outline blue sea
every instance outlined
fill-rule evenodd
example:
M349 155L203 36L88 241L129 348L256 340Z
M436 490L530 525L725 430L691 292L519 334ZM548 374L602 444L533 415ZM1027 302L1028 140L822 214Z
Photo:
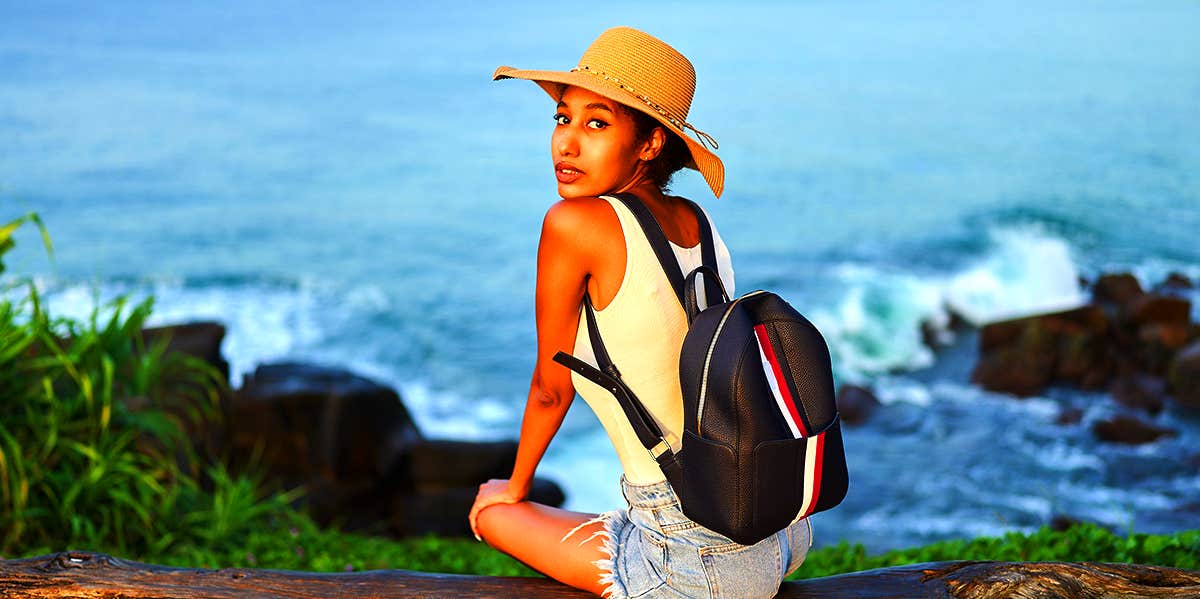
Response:
M944 539L1034 530L1058 513L1142 533L1200 527L1200 415L1170 407L1154 421L1180 430L1179 437L1137 447L1101 444L1090 433L1090 424L1119 411L1105 394L1056 389L1022 402L969 384L974 345L969 335L941 353L922 345L920 322L947 323L951 308L976 324L1085 302L1078 279L1127 270L1149 287L1174 270L1200 281L1200 5L1189 1L947 2L884 1L593 3L356 2L0 2L0 223L34 210L45 220L56 248L51 262L30 226L21 231L7 272L33 276L57 313L86 316L96 299L155 294L154 324L215 318L229 327L224 347L236 384L259 363L299 359L346 367L396 387L429 437L515 439L534 358L533 288L537 236L543 213L556 199L548 145L553 107L544 93L527 81L490 82L495 66L569 69L602 29L625 23L664 38L694 60L700 80L689 120L717 139L728 171L725 196L715 201L694 172L680 174L672 189L706 205L733 253L739 292L766 287L784 295L817 324L830 343L838 382L872 385L884 404L866 425L845 431L852 486L842 506L814 518L818 545L850 541L878 551ZM618 462L595 418L577 401L538 471L565 486L569 508L598 512L620 505ZM1053 423L1064 405L1085 410L1080 426Z

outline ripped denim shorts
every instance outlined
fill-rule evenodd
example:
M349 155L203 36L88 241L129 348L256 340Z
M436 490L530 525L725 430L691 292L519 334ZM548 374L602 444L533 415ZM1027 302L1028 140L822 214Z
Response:
M628 483L622 476L621 487L630 508L607 512L588 522L603 522L604 551L608 557L596 562L606 586L605 596L613 599L662 597L723 598L774 597L785 576L801 566L812 544L812 529L806 518L753 545L741 545L690 520L682 513L678 499L667 481L644 485Z

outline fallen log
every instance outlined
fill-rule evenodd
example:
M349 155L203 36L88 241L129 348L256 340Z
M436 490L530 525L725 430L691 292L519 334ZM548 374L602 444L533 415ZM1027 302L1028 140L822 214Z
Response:
M590 595L545 578L472 576L391 570L332 573L233 568L216 569L178 568L136 562L88 552L65 552L37 557L0 561L0 596L36 598L119 598L141 599L171 597L303 597L586 597ZM1027 562L1023 563L955 561L901 566L785 583L778 598L818 598L951 597L969 599L993 597L1038 598L1042 597L1121 598L1200 598L1200 572L1163 567L1124 564Z

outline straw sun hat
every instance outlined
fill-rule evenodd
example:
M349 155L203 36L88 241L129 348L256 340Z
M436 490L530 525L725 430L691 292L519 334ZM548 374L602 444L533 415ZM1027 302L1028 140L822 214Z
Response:
M707 146L718 148L715 140L686 121L695 88L695 72L689 60L666 43L644 32L628 27L616 27L603 32L584 53L577 67L567 71L523 70L501 65L493 74L493 80L516 78L534 81L556 100L560 100L566 85L578 86L648 114L682 139L690 151L691 159L686 166L699 171L717 197L722 194L724 179L724 164ZM691 129L696 135L695 139L685 133L685 129Z

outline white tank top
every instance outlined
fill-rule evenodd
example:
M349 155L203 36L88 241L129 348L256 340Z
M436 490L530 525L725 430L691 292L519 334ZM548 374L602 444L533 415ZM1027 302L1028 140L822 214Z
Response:
M674 450L679 450L683 419L678 363L682 342L688 328L685 313L655 254L634 215L620 200L604 196L618 216L625 240L626 264L621 285L609 305L595 313L598 327L610 356L621 372L622 378L649 411ZM642 445L620 406L611 393L573 371L572 378L576 390L596 414L614 446L628 482L644 484L665 480L661 470ZM729 295L734 296L734 278L729 252L712 224L718 271ZM596 367L585 318L581 306L578 332L572 354ZM670 243L685 275L702 263L700 247L684 248ZM698 293L704 287L698 283Z

